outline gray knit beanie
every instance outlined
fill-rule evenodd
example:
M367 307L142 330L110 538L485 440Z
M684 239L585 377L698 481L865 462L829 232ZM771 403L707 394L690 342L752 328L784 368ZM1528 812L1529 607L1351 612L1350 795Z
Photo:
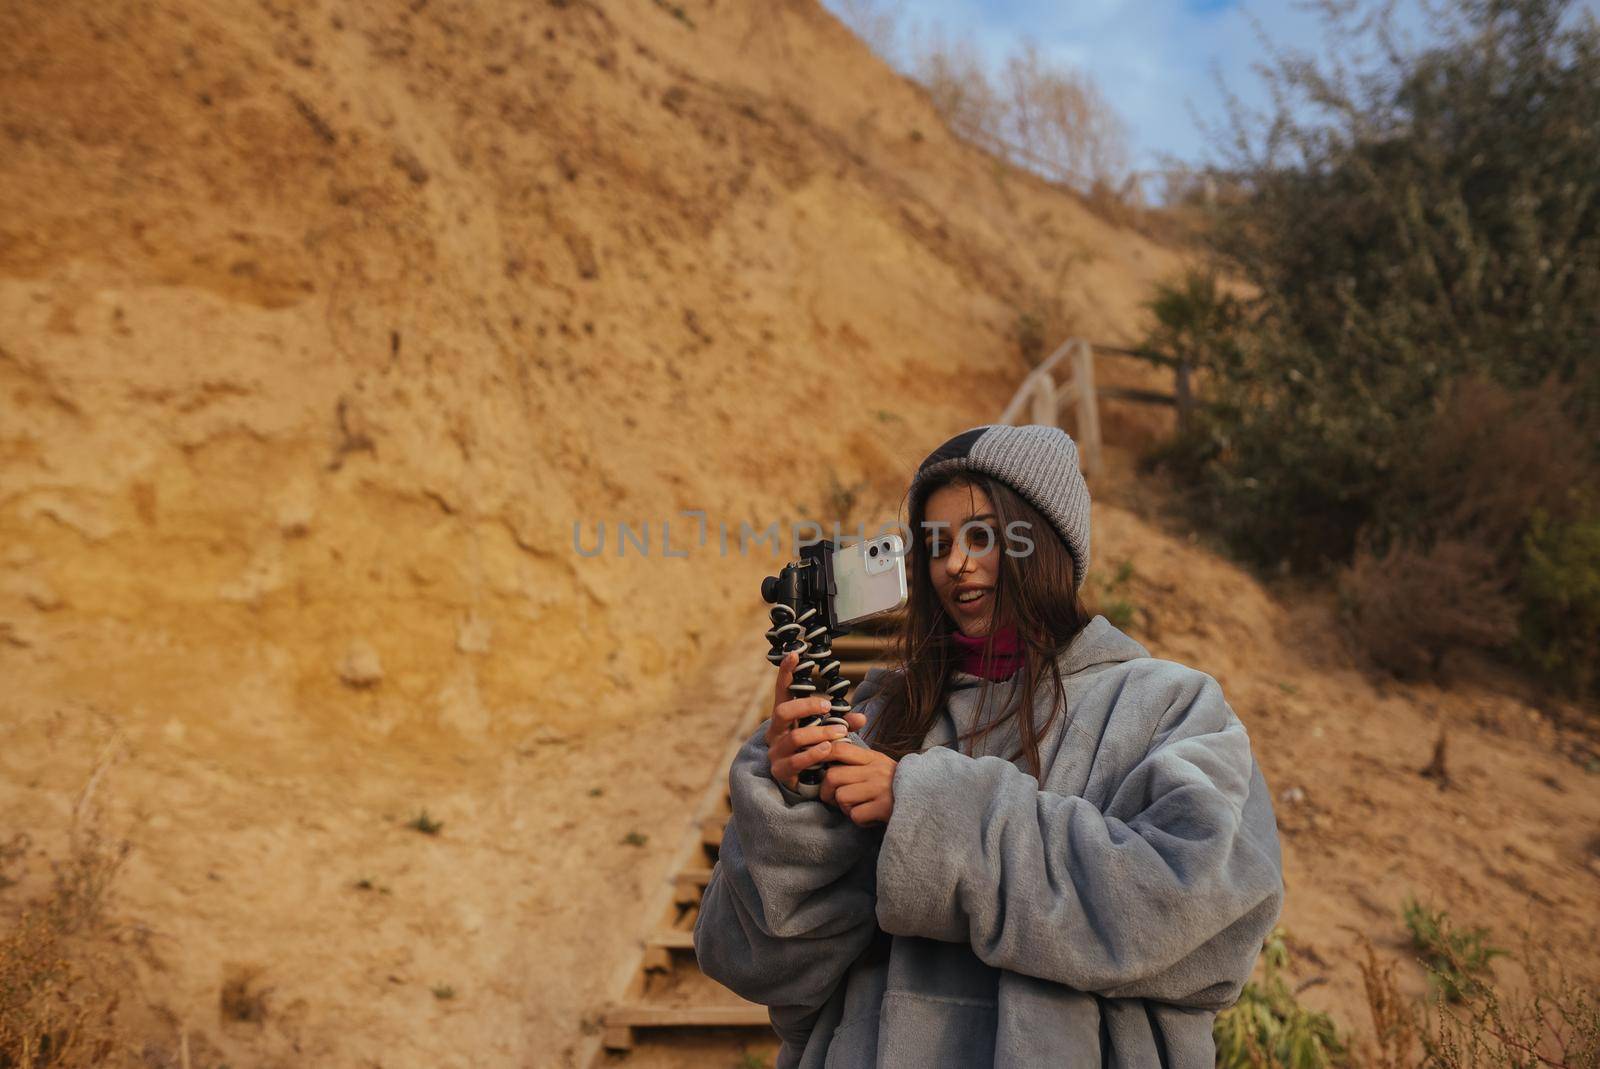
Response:
M988 425L969 429L945 442L921 463L911 483L913 499L919 486L936 476L955 471L971 471L991 476L1013 489L1045 516L1065 543L1075 564L1075 585L1081 588L1090 560L1090 497L1080 466L1077 447L1072 438L1059 428L1037 425L1020 426Z

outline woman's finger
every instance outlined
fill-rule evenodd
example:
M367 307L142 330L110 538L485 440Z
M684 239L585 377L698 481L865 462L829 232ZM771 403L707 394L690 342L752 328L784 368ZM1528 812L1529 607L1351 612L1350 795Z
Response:
M870 782L853 782L839 785L834 792L834 797L839 804L846 804L857 805L864 804L878 797L882 793L880 785Z
M782 732L775 737L768 747L769 764L776 766L778 762L792 755L797 748L792 738L793 732Z
M825 774L824 781L837 787L846 783L859 782L875 774L875 770L869 767L835 763ZM842 747L835 747L836 751Z
M844 810L848 818L858 825L866 825L885 822L891 819L892 807L888 796L881 795L872 800L852 806Z
M770 744L783 729L780 725L776 715L776 708L789 699L788 687L792 681L794 668L798 661L798 653L788 653L780 662L775 682L773 702L774 715L768 721L767 740Z
M772 718L779 731L785 731L792 727L796 720L805 717L822 715L831 708L831 703L827 698L815 697L807 697L788 700L775 707Z
M866 726L866 717L864 713L853 711L845 714L845 719L849 725L852 731L859 731Z
M842 762L853 765L865 765L880 761L890 760L887 756L869 748L849 743L838 747L833 759Z
M803 770L829 758L831 749L837 749L829 743L824 742L795 753L779 762L783 770L782 778L786 780ZM775 776L778 765L774 766Z
M788 687L792 681L794 669L798 662L798 653L791 652L784 655L779 665L775 683L773 704L774 708L789 698Z
M796 749L810 746L823 741L832 741L844 737L848 730L842 726L831 724L818 724L807 727L795 728L786 733L785 739Z

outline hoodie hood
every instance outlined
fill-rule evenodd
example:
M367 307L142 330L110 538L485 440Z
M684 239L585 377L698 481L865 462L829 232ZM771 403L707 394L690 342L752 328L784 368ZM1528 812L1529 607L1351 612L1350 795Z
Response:
M1074 639L1057 659L1064 677L1099 665L1119 663L1150 656L1147 649L1112 624L1103 615L1096 615Z

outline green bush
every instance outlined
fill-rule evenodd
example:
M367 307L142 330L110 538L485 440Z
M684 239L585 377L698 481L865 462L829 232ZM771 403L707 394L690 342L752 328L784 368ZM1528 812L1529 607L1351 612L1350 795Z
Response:
M1459 1002L1488 991L1487 980L1492 979L1492 959L1506 954L1505 950L1488 944L1489 932L1483 927L1461 928L1452 922L1445 911L1431 909L1408 897L1403 905L1403 920L1411 936L1413 946L1422 956L1434 983L1449 1002Z
M1249 284L1256 296L1244 301L1193 291L1188 319L1176 329L1162 322L1151 341L1192 347L1206 371L1204 411L1194 445L1216 510L1244 549L1264 561L1316 566L1348 559L1363 525L1377 513L1392 468L1421 439L1450 383L1472 371L1512 388L1527 388L1552 375L1571 389L1573 417L1591 429L1600 410L1600 190L1592 163L1600 154L1600 28L1592 18L1573 20L1568 0L1445 0L1438 32L1443 45L1420 50L1371 50L1351 5L1328 3L1327 60L1287 53L1270 75L1282 106L1273 116L1235 116L1234 148L1211 176L1239 194L1220 201L1210 242L1222 271ZM1340 54L1386 56L1374 70ZM1600 436L1591 435L1591 456L1600 456Z
M1214 1025L1218 1069L1330 1069L1348 1064L1348 1050L1329 1016L1302 1007L1281 975L1289 957L1281 928L1270 935L1262 950L1263 976L1261 983L1247 982L1236 1004L1219 1014Z
M1322 0L1327 47L1315 57L1284 50L1268 73L1277 110L1262 116L1235 111L1225 157L1207 176L1223 190L1207 237L1216 270L1242 283L1239 297L1224 292L1202 271L1158 289L1147 345L1181 356L1195 368L1196 405L1181 434L1162 457L1193 490L1200 517L1257 564L1332 573L1364 554L1390 575L1407 560L1432 562L1435 573L1455 572L1450 556L1489 560L1504 571L1505 597L1529 599L1523 633L1537 663L1558 669L1583 658L1552 625L1554 586L1517 574L1534 559L1520 549L1535 507L1551 511L1554 530L1575 520L1558 498L1576 484L1593 488L1600 455L1600 193L1600 23L1565 0L1442 0L1429 47L1407 47L1388 19L1336 0ZM1470 593L1438 599L1452 618L1437 621L1419 654L1432 662L1458 632L1483 645L1484 630L1459 626ZM1566 574L1587 543L1574 534L1548 566ZM1506 646L1516 631L1496 627L1491 645ZM1476 410L1499 421L1492 427L1459 416ZM1524 403L1539 405L1539 418L1514 418ZM1527 448L1509 448L1499 428L1508 427ZM1535 461L1560 461L1562 471L1543 471Z
M1523 650L1540 667L1565 679L1582 699L1591 695L1600 672L1600 516L1574 522L1554 524L1544 512L1537 512L1523 542L1525 557L1521 578L1523 601L1521 636Z

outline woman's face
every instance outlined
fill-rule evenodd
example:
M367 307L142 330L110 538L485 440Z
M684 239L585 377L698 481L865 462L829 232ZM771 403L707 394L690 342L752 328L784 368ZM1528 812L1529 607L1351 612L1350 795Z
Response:
M998 521L991 501L981 488L968 484L957 483L944 485L930 495L925 506L924 529L919 533L928 549L929 577L940 601L963 635L970 637L986 636L991 625L1002 549Z

